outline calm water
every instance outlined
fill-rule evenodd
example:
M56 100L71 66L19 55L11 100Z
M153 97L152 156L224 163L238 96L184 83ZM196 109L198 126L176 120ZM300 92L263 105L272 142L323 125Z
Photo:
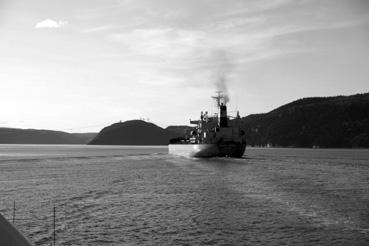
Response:
M50 245L52 241L53 206L56 207L57 245L64 245L195 245L355 245L369 245L369 150L275 149L247 149L245 159L216 158L212 159L188 159L167 155L167 147L116 147L17 145L0 145L0 211L7 219L12 220L13 200L16 200L16 227L37 245Z

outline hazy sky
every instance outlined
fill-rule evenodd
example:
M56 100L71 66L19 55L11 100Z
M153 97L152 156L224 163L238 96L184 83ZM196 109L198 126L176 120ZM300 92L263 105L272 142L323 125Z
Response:
M301 97L342 95L369 92L369 0L266 0L244 1L218 0L55 0L0 0L0 126L53 129L75 132L97 131L114 122L140 118L146 118L163 127L174 124L188 124L189 118L197 118L200 111L213 110L213 103L210 98L216 90L216 86L221 76L225 78L230 97L229 110L239 109L242 115L265 112Z

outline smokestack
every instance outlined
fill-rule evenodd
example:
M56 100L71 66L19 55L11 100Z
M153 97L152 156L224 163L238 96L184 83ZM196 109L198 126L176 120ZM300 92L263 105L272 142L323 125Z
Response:
M227 109L227 108L225 104L221 103L220 107L219 108L219 118L220 116L219 122L219 126L222 127L226 127L228 126Z

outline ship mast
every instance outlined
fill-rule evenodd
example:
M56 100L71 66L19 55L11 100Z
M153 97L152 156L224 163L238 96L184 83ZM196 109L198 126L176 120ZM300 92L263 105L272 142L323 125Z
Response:
M219 108L222 105L220 104L225 104L225 100L224 99L225 97L222 91L216 91L217 96L216 94L216 96L212 96L212 97L216 102L217 107Z

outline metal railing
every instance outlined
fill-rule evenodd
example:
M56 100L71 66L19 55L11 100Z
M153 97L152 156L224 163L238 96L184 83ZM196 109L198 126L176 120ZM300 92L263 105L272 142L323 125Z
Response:
M30 220L32 219L28 218L17 217L16 214L17 209L16 208L16 200L13 200L13 204L12 219L12 223L15 228L16 226L16 221L28 221L26 220L32 221ZM53 205L53 239L53 245L55 246L56 244L56 207L57 206Z

